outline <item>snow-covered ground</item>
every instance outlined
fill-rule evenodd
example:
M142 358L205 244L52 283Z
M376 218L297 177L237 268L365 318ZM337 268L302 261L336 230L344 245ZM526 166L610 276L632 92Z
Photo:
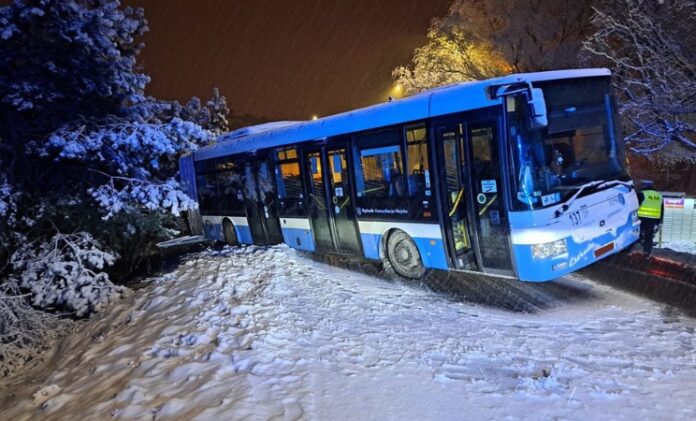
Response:
M675 241L671 242L665 243L660 246L663 248L667 248L679 252L683 253L696 254L696 243L689 241Z
M548 299L549 307L535 312L512 312L325 265L283 246L267 249L248 247L193 255L174 272L151 280L149 286L86 323L81 331L63 341L40 372L0 388L0 419L213 419L395 419L694 419L696 415L696 385L695 320L638 297L574 277L530 288ZM572 300L548 291L577 291Z

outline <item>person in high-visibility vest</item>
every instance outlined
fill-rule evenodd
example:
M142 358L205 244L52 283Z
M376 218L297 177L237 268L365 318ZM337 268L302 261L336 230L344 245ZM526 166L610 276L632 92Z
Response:
M638 211L638 216L641 222L640 241L642 245L644 253L649 257L652 251L654 236L663 219L664 209L662 194L654 189L651 181L646 180L642 182L642 191L638 193L638 197L640 204Z

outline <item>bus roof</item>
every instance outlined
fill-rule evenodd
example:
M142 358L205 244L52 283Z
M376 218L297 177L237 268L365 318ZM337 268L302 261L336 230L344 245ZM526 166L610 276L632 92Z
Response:
M599 69L578 69L516 74L480 81L464 82L428 90L413 96L346 112L310 121L269 123L240 129L221 135L216 143L202 148L194 152L194 161L202 160L282 146L409 122L414 122L428 118L501 104L500 98L491 99L487 91L488 86L586 77L610 76L609 69Z

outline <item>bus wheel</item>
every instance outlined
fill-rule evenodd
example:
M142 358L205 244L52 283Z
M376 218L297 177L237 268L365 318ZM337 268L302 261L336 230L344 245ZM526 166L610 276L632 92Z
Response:
M237 245L238 243L236 232L233 225L228 219L223 222L223 235L225 243L229 245Z
M421 278L426 273L417 247L414 241L404 231L394 231L388 238L386 248L388 263L396 273L406 278L415 279Z

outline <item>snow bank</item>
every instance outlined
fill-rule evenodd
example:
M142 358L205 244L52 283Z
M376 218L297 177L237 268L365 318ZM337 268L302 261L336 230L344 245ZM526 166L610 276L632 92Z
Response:
M670 249L674 251L683 253L696 254L696 243L687 241L675 241L673 242L664 243L659 247Z
M79 334L69 337L57 350L44 375L2 386L0 405L6 419L141 418L216 419L515 419L593 419L692 419L696 416L694 346L694 320L666 311L652 302L575 278L566 278L543 287L548 297L559 291L587 291L565 301L560 293L551 309L535 313L518 313L457 301L429 292L317 263L284 246L266 249L250 247L193 255L174 272L152 280L149 287L89 321Z

